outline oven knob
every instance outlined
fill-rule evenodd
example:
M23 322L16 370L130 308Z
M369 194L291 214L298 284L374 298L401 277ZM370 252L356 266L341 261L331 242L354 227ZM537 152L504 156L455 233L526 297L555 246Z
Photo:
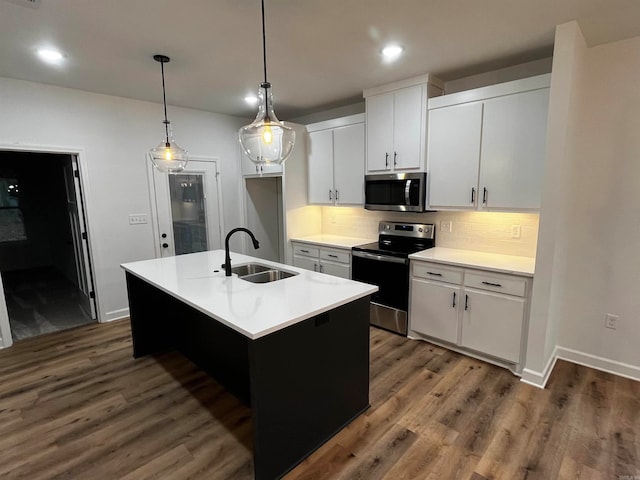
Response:
M385 229L388 230L390 230L390 225L385 225Z
M418 230L421 234L423 231L423 229L422 228L418 228Z

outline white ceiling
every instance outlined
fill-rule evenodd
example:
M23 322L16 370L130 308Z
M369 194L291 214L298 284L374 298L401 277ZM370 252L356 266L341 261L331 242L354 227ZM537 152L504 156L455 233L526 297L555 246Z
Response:
M268 65L278 117L285 119L360 100L363 89L427 72L447 80L551 56L555 25L577 19L590 46L640 35L640 0L266 0ZM16 78L90 91L157 102L162 100L159 65L151 57L158 52L172 57L166 68L167 99L170 104L248 117L253 116L255 110L244 103L244 96L255 91L262 78L260 0L42 0L38 8L21 7L20 0L0 0L0 76ZM67 56L63 66L52 67L43 63L33 54L37 48L49 45L59 47ZM393 41L404 45L406 54L395 63L383 64L379 52L384 43Z

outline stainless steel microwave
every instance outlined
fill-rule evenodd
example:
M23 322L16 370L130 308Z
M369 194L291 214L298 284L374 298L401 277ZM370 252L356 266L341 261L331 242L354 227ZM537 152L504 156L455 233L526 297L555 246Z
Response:
M369 210L401 211L410 212L424 212L426 205L427 178L426 173L396 173L392 174L365 175L365 208Z

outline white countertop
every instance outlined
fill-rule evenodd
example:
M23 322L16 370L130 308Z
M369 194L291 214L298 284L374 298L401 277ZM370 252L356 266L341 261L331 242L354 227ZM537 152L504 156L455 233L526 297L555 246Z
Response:
M514 274L532 277L534 275L535 263L535 258L497 254L473 251L440 247L436 247L426 250L410 255L409 258L413 260L420 260L448 264L465 267L476 268L504 273Z
M221 265L224 261L224 250L211 251L122 264L123 269L252 339L256 339L375 292L376 286L272 262L232 252L232 266L253 262L271 266L299 274L292 277L265 284L256 284L240 279L235 274L227 278Z
M377 241L377 239L371 239L324 234L317 234L319 235L314 235L295 238L291 238L291 241L313 244L318 244L329 247L342 248L346 248L350 249L354 246L365 244Z

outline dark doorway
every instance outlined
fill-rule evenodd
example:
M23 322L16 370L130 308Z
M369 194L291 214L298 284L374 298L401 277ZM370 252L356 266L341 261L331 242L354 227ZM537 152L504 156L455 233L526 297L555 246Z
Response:
M73 174L77 169L75 157L71 155L27 152L0 151L0 267L12 336L15 341L96 321L95 315L88 306L86 283L93 284L90 277L91 272L83 262L82 239L84 216L78 216L78 210L82 210L78 183Z

